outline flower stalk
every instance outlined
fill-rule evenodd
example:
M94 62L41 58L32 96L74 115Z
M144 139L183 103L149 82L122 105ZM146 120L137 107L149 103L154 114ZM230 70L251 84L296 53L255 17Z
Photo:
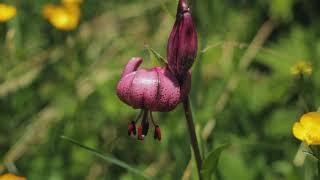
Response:
M317 179L320 179L320 145L310 145L309 147L313 156L316 158L316 162L317 168L316 173L315 177L316 175Z
M184 111L187 124L188 128L189 136L190 134L190 139L194 154L196 161L198 173L199 179L202 180L201 174L202 160L201 156L198 142L195 129L193 114L189 97L188 95L183 102Z

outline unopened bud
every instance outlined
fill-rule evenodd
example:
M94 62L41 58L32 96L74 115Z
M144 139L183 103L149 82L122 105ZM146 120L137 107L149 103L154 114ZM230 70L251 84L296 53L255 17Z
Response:
M192 19L189 8L185 0L179 0L177 11L176 20L171 33L168 41L167 52L168 65L171 70L176 76L179 79L186 74L193 64L197 54L197 35L196 28Z

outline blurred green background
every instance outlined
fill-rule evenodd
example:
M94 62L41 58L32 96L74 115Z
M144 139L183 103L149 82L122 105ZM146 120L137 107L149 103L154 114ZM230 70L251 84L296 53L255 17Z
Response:
M42 15L42 7L48 3L59 3L58 1L40 0L9 0L4 2L17 6L17 16L5 23L0 23L0 155L2 172L13 171L32 180L48 180L79 179L92 180L109 179L134 180L143 178L121 167L98 158L59 137L64 135L125 162L140 170L152 179L196 179L195 161L189 162L192 157L190 142L181 105L170 113L153 113L161 127L164 139L160 142L153 140L152 133L142 142L127 136L127 125L139 112L122 103L116 96L115 88L122 69L130 57L139 56L144 58L143 67L153 67L157 62L152 60L146 46L150 46L165 57L167 39L174 22L177 0L85 0L81 5L81 18L79 26L73 31L59 31L47 22ZM313 179L313 163L309 157L305 162L303 153L297 154L300 142L294 139L291 132L292 125L304 112L317 110L320 99L317 95L320 88L319 72L320 46L320 0L192 0L192 11L199 35L199 50L197 60L193 68L193 78L191 96L197 129L202 152L205 156L216 147L226 142L233 144L223 152L217 170L214 174L215 179L228 180L309 180ZM291 71L292 67L302 60L311 63L313 68L312 75L294 76Z

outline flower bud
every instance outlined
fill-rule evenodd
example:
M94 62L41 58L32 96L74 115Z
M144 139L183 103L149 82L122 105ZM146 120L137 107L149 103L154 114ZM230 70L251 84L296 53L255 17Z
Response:
M170 69L175 75L179 80L185 75L192 66L196 57L197 53L197 35L196 28L192 19L189 8L185 0L179 0L178 8L177 9L176 20L169 38L167 48L167 56L168 64Z

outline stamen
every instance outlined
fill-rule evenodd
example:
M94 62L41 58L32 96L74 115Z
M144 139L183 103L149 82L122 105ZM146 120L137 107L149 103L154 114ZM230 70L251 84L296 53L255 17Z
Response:
M143 112L142 108L138 116L136 117L135 122L136 123L139 121L144 111Z
M156 125L153 118L152 111L150 111L150 118L152 122L153 126L157 126Z
M142 133L145 137L147 135L149 127L148 116L148 111L150 110L145 109L147 110L144 110L143 116L141 124L142 128Z

